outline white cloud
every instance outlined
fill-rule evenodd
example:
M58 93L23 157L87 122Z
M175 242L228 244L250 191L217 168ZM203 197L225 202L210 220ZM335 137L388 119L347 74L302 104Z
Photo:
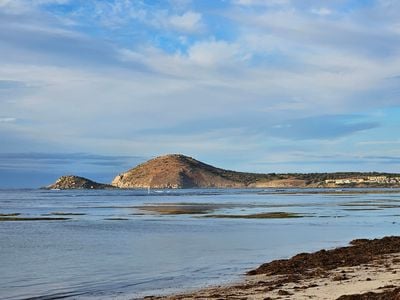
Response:
M290 3L290 0L233 0L233 3L238 5L247 6L268 6L281 5Z
M17 119L12 117L0 117L0 123L11 123L16 122Z
M395 33L400 35L400 23L394 23L396 24L391 24L391 25L389 29L393 31Z
M0 0L0 9L9 13L17 14L25 12L27 12L29 7L24 4L23 1L19 0Z
M37 6L49 4L65 4L71 1L69 0L0 0L0 8L9 12L14 13L25 13L37 7Z
M185 33L192 33L200 31L204 28L204 24L202 21L202 14L196 11L188 10L178 14L175 10L164 9L146 5L142 2L129 1L125 0L114 0L109 2L103 1L94 1L80 12L84 17L91 16L102 25L111 29L122 28L126 26L138 25L139 24L160 30L184 32ZM177 7L184 7L183 3Z
M330 9L326 8L319 8L317 9L315 8L311 10L312 13L320 16L327 16L332 14L332 11Z
M174 15L169 17L169 22L173 28L174 28L180 31L193 32L198 31L203 27L202 20L202 15L199 13L188 11L181 15Z
M113 29L107 35L108 43L75 31L78 27L67 30L56 23L32 22L28 19L15 20L3 34L7 41L2 51L0 78L33 85L37 88L11 102L0 101L0 111L7 116L18 116L18 121L11 117L0 117L0 123L16 123L5 127L14 127L32 140L40 138L52 143L61 141L73 150L94 151L100 148L117 153L125 152L157 154L160 150L175 152L186 150L190 154L234 149L245 137L255 143L247 150L265 152L265 136L261 129L269 124L278 124L275 128L285 128L286 120L300 115L304 117L327 113L353 113L387 105L400 105L397 95L390 95L390 91L397 91L398 82L394 78L400 69L399 46L390 23L376 29L365 27L362 19L347 17L337 20L312 17L309 6L305 10L285 9L261 10L236 8L222 13L233 25L228 37L213 38L187 34L201 32L207 25L211 33L213 28L207 22L206 11L197 12L186 6L177 10L146 10L132 4L140 2L119 0L107 3L96 1L96 18ZM158 48L149 37L132 42L128 39L122 48L118 43L125 33L113 39L114 27L127 28L126 33L140 34L142 30L160 35L178 31L185 46L174 52ZM237 5L275 5L289 3L289 1L265 1L237 0ZM0 5L10 5L10 1L0 0ZM313 12L327 15L328 9ZM0 96L7 100L4 88ZM164 134L153 133L165 129ZM248 132L241 127L253 129Z
M64 4L66 4L72 1L70 0L31 0L29 1L37 5L55 4L60 4L58 5Z
M400 144L400 140L378 140L376 141L368 141L358 142L357 144L362 146L369 145L398 145Z
M93 18L100 22L103 26L107 27L114 28L122 27L128 24L132 21L149 22L150 16L148 11L141 6L141 2L136 2L124 0L114 0L112 1L90 1L88 7L83 7L81 12L82 16L80 17L88 17Z
M189 60L197 64L204 66L220 66L227 65L235 61L235 60L239 61L245 59L245 57L241 55L240 50L238 46L224 41L206 41L197 43L190 47L188 51L188 56Z

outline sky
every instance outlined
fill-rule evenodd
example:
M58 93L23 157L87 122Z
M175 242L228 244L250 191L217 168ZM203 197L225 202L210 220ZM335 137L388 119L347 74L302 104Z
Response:
M390 0L123 0L0 0L0 188L35 187L49 184L63 174L74 174L109 183L115 175L155 156L170 153L181 153L222 168L256 172L304 172L371 171L400 172L400 1Z

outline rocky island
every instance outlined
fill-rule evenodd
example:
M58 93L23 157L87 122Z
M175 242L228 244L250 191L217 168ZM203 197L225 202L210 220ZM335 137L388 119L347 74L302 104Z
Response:
M233 171L215 167L181 154L169 154L154 158L116 176L110 185L98 183L82 177L74 176L64 176L46 188L55 189L101 189L114 187L119 188L156 188L160 189L171 188L177 189L186 188L331 188L352 187L365 188L400 187L400 174L369 172L371 173L349 172L325 173L289 173L279 174L273 173L263 174Z
M78 176L68 175L67 176L63 176L58 179L55 183L44 188L47 189L54 189L58 190L73 189L101 189L114 188L113 186L106 184L98 183L86 178Z

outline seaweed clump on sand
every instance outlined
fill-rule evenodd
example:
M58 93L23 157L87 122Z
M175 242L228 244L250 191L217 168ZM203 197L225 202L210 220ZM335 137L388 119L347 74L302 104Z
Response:
M317 272L323 272L337 268L355 266L368 263L382 255L387 254L400 252L400 237L391 236L380 239L366 240L368 239L358 239L351 242L351 246L338 248L330 250L323 250L313 253L303 253L296 255L289 259L276 260L262 265L256 269L249 271L248 275L264 274L273 275L285 275L290 274L313 275Z
M362 294L344 295L336 299L339 300L400 300L400 288L395 288L397 289L385 291L380 293L370 292Z

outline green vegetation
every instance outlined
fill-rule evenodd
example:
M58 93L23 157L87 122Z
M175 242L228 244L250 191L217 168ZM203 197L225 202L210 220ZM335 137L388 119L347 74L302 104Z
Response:
M241 172L226 170L214 167L192 159L192 168L202 168L210 172L232 181L244 183L246 186L257 182L288 179L293 180L304 180L305 185L318 184L323 183L327 180L355 178L364 178L370 176L385 176L388 178L395 178L399 176L399 174L393 173L365 172L345 172L323 173L283 173L279 174L275 173L270 173L266 174ZM364 182L364 185L368 187L390 187L394 185L390 184L381 184ZM343 184L342 187L358 187L354 182L349 184Z

